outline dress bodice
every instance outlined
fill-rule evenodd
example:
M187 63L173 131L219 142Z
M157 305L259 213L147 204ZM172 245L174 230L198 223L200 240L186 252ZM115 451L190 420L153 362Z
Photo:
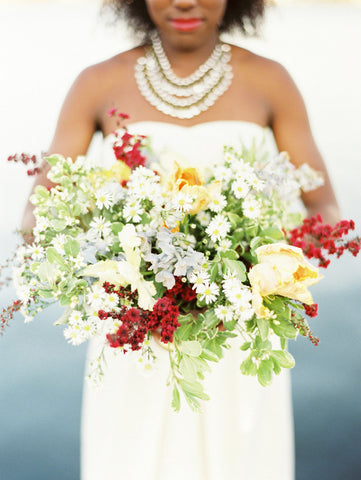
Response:
M202 123L189 127L163 122L144 121L131 124L127 127L131 134L141 134L149 137L152 149L163 168L167 169L173 158L182 164L191 165L207 171L207 167L213 164L222 158L223 147L228 144L238 149L243 145L250 148L254 141L257 146L272 154L278 152L271 128L263 127L255 123L243 121L215 121ZM102 164L107 165L115 159L112 150L112 146L115 139L115 135L111 134L104 138L102 157Z

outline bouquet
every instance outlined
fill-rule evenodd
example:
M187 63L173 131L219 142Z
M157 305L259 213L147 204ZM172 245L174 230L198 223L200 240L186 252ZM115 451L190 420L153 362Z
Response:
M185 166L175 161L167 173L158 162L146 137L132 135L125 129L118 131L113 148L116 160L109 170L83 157L73 160L54 154L46 158L50 167L48 178L56 185L50 189L38 185L31 199L36 219L33 244L20 246L12 262L14 280L18 298L11 306L3 310L2 328L15 311L20 310L28 323L39 312L55 302L64 307L64 313L56 323L64 325L64 337L75 346L94 337L102 339L98 358L93 364L90 379L99 384L104 373L104 350L111 349L125 355L137 355L139 366L145 374L152 373L157 362L152 336L169 351L170 386L173 390L172 406L179 411L181 392L192 409L201 410L201 401L209 398L202 383L213 362L221 361L225 349L229 348L233 338L238 337L246 357L240 365L242 374L255 376L262 386L270 385L273 375L294 366L294 359L287 350L287 340L307 335L315 345L319 341L311 332L305 317L317 315L317 308L308 289L322 278L317 267L307 260L305 256L317 258L322 266L328 265L323 252L340 255L346 248L356 255L360 247L359 239L340 244L342 237L355 227L352 222L341 222L334 228L324 226L319 216L305 222L301 228L300 193L322 185L321 176L305 164L296 170L285 153L270 157L256 143L249 148L224 147L223 157L211 167L207 179L195 166ZM24 155L10 157L25 163L35 159ZM309 241L312 236L317 239L318 247ZM37 165L28 174L38 173Z

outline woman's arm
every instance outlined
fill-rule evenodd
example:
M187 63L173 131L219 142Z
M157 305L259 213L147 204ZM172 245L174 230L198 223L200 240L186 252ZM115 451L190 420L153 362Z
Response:
M310 216L320 213L326 223L334 224L340 220L340 212L325 165L313 138L304 102L295 84L285 69L277 63L272 62L269 71L268 80L270 88L271 109L272 113L272 128L280 151L287 151L293 164L299 166L304 163L308 163L313 168L323 173L325 184L316 190L303 194L303 200Z
M90 67L82 72L75 81L66 98L60 113L54 137L48 152L49 154L58 153L73 158L86 153L96 127L97 81L97 74L96 67ZM35 219L33 213L33 205L28 201L24 213L21 225L23 233L24 239L29 242L31 241L31 232L35 224ZM33 186L32 193L37 185L42 185L49 187L54 186L47 178L47 174L49 169L48 165L45 161L41 172L36 178Z

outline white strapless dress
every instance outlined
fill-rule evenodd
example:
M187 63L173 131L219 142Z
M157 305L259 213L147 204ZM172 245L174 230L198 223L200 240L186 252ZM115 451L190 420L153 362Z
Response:
M151 377L145 378L138 373L134 360L124 355L108 354L104 384L97 389L85 383L83 402L82 431L82 480L294 480L294 451L292 405L289 374L285 372L275 378L271 387L263 388L252 378L242 376L239 369L244 353L240 351L236 341L220 363L212 365L212 372L206 378L206 390L212 400L204 403L204 414L191 412L184 399L179 413L174 413L171 407L171 391L166 385L168 373L168 352L154 342L154 350L158 357L158 369ZM129 132L150 135L154 152L162 153L163 160L172 152L184 156L190 164L206 168L221 156L224 143L238 146L241 142L250 145L254 141L263 143L264 147L276 152L276 146L271 131L252 123L236 121L217 121L186 127L160 122L138 122L129 127ZM109 136L104 141L103 150L106 162L113 158L111 148L113 137ZM89 346L88 361L97 354L96 341Z

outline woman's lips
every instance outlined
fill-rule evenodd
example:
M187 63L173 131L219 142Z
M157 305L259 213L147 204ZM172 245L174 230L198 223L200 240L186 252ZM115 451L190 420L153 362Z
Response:
M188 19L181 18L178 18L170 20L171 25L177 30L186 32L195 30L196 29L203 23L203 20L198 18L186 18Z

